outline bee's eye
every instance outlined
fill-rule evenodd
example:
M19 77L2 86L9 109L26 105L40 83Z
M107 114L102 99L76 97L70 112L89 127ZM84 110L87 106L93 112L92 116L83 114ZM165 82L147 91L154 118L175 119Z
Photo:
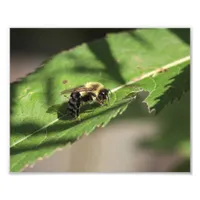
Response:
M103 95L104 96L108 94L108 93L107 89L103 89L100 93L100 95Z

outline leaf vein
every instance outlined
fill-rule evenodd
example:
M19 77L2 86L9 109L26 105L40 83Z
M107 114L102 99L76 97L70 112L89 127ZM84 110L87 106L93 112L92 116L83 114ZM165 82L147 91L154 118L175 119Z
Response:
M162 67L144 74L138 78L128 82L128 83L125 84L115 88L111 90L113 93L120 89L121 89L129 85L135 84L134 83L146 78L151 77L158 72L158 69L162 69L166 70L172 67L174 67L180 64L190 60L190 56L186 56L186 57L181 58L171 63L167 64ZM11 145L10 148L11 148L22 142L30 137L36 133L37 133L42 130L53 124L59 120L61 118L65 116L67 115L65 115L61 117L56 119L48 124L37 130L23 138L20 139Z

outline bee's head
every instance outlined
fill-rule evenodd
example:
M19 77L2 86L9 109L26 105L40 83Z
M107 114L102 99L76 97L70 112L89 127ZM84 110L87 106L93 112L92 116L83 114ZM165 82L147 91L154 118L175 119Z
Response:
M98 98L102 101L103 101L109 98L108 95L110 91L111 90L107 89L103 88L105 89L101 89L99 93Z

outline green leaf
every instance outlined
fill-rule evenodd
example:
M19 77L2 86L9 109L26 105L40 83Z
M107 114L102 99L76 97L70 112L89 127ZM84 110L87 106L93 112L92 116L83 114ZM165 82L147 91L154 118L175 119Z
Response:
M26 165L33 164L36 160L50 155L57 149L72 143L78 139L84 134L88 135L98 126L105 126L111 119L124 111L130 102L134 99L136 92L142 89L149 92L149 96L145 100L150 109L155 109L160 102L162 108L168 100L162 100L162 96L171 86L175 80L189 64L190 60L190 51L189 44L184 42L174 31L166 29L145 29L141 30L124 32L117 34L111 34L104 38L91 43L81 45L69 51L64 51L52 57L33 73L22 79L21 81L11 84L11 127L10 150L11 157L10 162L10 171L21 171ZM102 82L106 88L112 89L112 93L110 97L110 103L105 106L100 106L96 104L86 105L81 108L81 121L77 120L71 120L66 112L67 102L67 98L60 95L60 92L65 89L79 86L92 81ZM177 98L173 91L169 99ZM63 80L67 80L67 84L62 84ZM189 29L182 29L187 32Z

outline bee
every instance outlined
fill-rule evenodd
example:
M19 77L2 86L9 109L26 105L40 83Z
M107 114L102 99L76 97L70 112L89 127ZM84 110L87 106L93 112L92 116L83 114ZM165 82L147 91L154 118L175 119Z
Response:
M61 94L61 95L69 93L71 93L70 96L68 103L68 110L70 114L73 118L77 118L79 116L80 110L81 105L85 103L92 102L96 102L100 104L100 105L104 105L107 100L109 103L109 93L111 92L110 90L105 88L104 85L98 82L89 82L84 85L78 86L78 87L62 91Z

